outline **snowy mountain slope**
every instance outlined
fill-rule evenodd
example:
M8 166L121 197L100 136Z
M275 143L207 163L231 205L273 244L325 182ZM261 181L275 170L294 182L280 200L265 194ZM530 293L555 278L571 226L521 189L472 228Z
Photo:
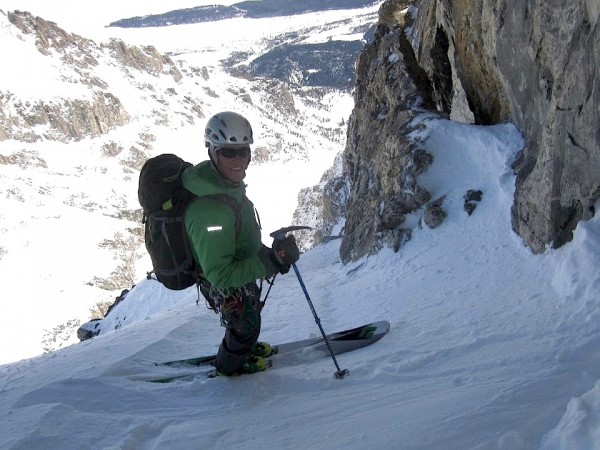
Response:
M352 109L351 94L334 89L292 88L281 81L232 75L225 63L233 53L244 52L247 63L267 50L269 43L293 32L298 40L310 30L306 40L316 42L334 37L356 39L355 29L376 18L376 7L287 18L285 22L243 19L161 29L125 30L100 26L88 28L89 35L73 37L73 46L58 25L57 34L65 39L52 41L46 55L39 51L34 34L27 34L8 21L4 1L0 19L1 42L7 59L20 63L6 66L0 74L0 91L4 93L3 113L22 122L22 133L32 137L29 141L10 139L0 142L1 211L0 216L0 281L3 287L3 303L15 314L0 318L0 338L6 341L19 334L20 344L0 351L0 362L12 361L75 342L76 323L89 321L89 309L99 302L111 301L122 289L131 287L151 267L140 240L139 207L137 201L137 172L148 156L172 151L194 163L207 158L201 140L205 118L219 110L235 109L248 117L254 125L256 142L252 173L247 178L249 196L258 208L265 232L290 224L300 189L316 183L344 146L345 130L342 125ZM26 128L28 116L49 106L64 114L66 101L93 100L99 92L108 92L119 100L128 117L126 124L95 136L71 138L68 134L59 134L47 124ZM150 45L169 58L182 76L179 81L170 73L151 73L119 62L115 48L146 48ZM70 339L53 341L52 331L72 321ZM127 274L120 269L128 260L142 258ZM92 56L98 65L88 66L68 63L85 61ZM26 285L26 302L9 302L20 295ZM37 3L34 14L46 6Z
M157 14L165 11L164 0L149 0L142 2L133 1L124 3L117 0L107 0L101 3L82 3L69 0L61 0L51 3L40 0L0 0L0 8L5 12L15 10L28 11L35 15L60 24L66 29L81 35L87 35L91 32L99 32L108 24L124 17L142 14ZM212 0L173 0L169 2L170 8L178 9L201 5L214 4ZM234 3L238 0L221 0L220 4L229 5ZM88 36L94 38L98 36Z
M229 6L221 4L174 10L160 14L148 15L123 19L113 22L109 26L122 27L150 27L169 26L205 22L213 22L240 17L258 19L292 16L315 12L332 11L338 11L350 9L357 9L371 6L376 3L372 0L305 0L301 2L292 2L285 0L252 0L234 3Z
M334 380L332 360L326 358L278 368L251 376L156 385L139 380L149 374L180 373L182 369L156 368L152 362L214 352L223 332L214 313L196 305L194 289L174 295L150 280L139 283L105 320L127 316L120 329L48 355L0 367L0 447L5 448L175 448L264 448L305 448L500 449L598 449L600 396L595 385L600 378L598 315L598 285L600 261L600 220L581 223L572 243L539 256L532 255L510 229L510 207L515 178L509 165L523 143L514 126L476 127L428 118L420 136L435 159L425 182L435 196L446 194L447 219L439 229L420 228L397 255L388 250L345 267L339 263L339 240L316 247L302 256L298 265L325 330L330 331L384 318L393 324L389 334L374 346L338 357L341 366L352 373L343 380ZM262 338L275 343L319 334L296 278L291 274L279 277L264 310ZM483 198L470 217L462 210L464 191L475 187L483 190Z

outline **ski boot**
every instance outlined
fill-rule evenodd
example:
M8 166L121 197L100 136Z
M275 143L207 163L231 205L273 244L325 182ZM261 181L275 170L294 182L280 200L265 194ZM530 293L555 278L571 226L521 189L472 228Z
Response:
M277 348L273 347L269 344L265 342L257 341L251 351L251 355L253 356L265 358L271 357L273 354L277 353Z
M242 368L242 374L250 374L264 371L272 365L271 361L259 356L255 356L251 355L244 364Z
M240 372L229 374L224 373L217 370L212 371L207 374L209 378L222 377L237 376L247 374L251 374L264 371L268 368L272 366L272 361L264 359L265 358L250 355L244 364Z

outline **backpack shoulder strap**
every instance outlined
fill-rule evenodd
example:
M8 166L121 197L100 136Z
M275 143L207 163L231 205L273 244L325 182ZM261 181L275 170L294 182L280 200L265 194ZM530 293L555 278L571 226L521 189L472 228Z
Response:
M241 231L241 205L235 198L229 195L220 193L222 194L214 194L199 196L193 196L196 198L210 198L227 204L233 211L235 215L235 234L237 238ZM204 275L200 266L198 268L198 276L196 284L198 293L198 297L196 303L198 305L200 298L200 293L202 293L207 303L208 308L218 314L220 310L211 295L211 285Z
M202 196L196 198L210 198L218 201L228 205L233 211L235 215L235 233L237 238L241 231L241 205L235 198L231 196L226 194L221 193L219 194L211 194Z

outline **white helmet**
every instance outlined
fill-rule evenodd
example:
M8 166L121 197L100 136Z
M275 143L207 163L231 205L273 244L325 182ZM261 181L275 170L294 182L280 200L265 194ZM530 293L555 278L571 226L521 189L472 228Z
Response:
M208 121L205 130L205 144L209 151L210 156L214 158L214 152L221 147L233 147L248 146L253 144L253 134L251 126L247 119L235 112L225 111L212 116Z

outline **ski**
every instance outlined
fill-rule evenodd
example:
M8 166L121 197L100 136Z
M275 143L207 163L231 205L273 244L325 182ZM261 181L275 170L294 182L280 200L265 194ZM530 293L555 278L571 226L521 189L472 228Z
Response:
M210 355L208 356L197 357L186 359L177 360L162 362L156 362L154 366L197 366L212 365L216 359L216 355ZM279 351L278 346L273 346L272 349L273 353L267 357L269 358L278 353Z
M199 371L197 370L192 373L189 373L181 375L176 375L160 378L149 380L144 380L146 381L156 383L161 383L165 384L177 381L192 381L198 377L203 376L207 378L215 378L219 377L219 375L214 367L208 368L207 366L206 370ZM273 362L271 359L267 359L267 370L273 366ZM241 374L232 376L238 376L249 375L251 374Z
M391 329L388 321L378 321L327 335L332 350L336 355L363 348L378 341ZM215 362L216 355L203 356L155 363L156 366L164 366L176 368L197 367L201 368L193 373L163 377L147 381L158 383L168 383L179 380L191 380L200 375L210 376L215 370L210 366ZM277 350L273 357L281 363L285 365L283 356L292 354L297 351L308 351L312 354L319 356L328 356L329 352L323 337L318 337L285 343L274 346ZM207 369L202 370L203 366Z

